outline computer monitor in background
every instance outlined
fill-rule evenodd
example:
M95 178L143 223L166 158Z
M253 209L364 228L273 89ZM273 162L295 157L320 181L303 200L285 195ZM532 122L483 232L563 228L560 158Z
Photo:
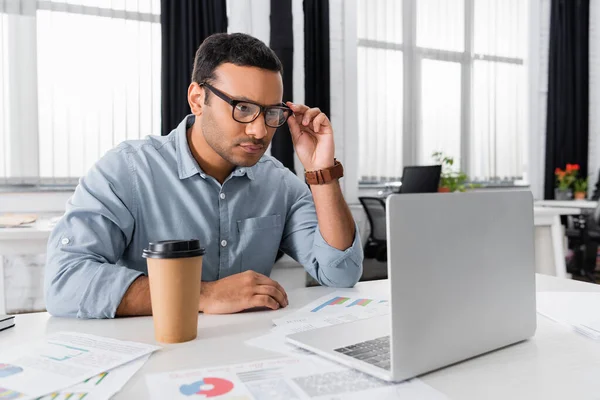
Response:
M402 180L402 184L400 189L400 193L433 193L438 191L441 172L441 165L432 165L430 166L410 166L404 167Z

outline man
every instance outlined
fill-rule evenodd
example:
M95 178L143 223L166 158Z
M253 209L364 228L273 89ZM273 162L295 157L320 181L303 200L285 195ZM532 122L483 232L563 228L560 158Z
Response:
M162 240L199 238L207 251L203 259L202 286L198 310L207 313L232 313L255 307L281 308L288 305L287 293L279 284L268 277L279 248L295 259L321 284L336 287L352 287L361 276L363 256L357 229L339 186L340 166L334 160L333 130L327 116L318 109L290 103L283 104L282 65L274 53L259 40L243 34L218 34L207 38L197 51L188 99L193 115L188 116L166 137L150 136L143 140L125 142L107 153L82 179L49 240L45 281L47 309L52 315L85 318L112 318L116 316L148 315L152 314L146 263L141 254L148 243ZM309 174L310 188L275 159L264 155L277 127L288 122L297 155Z

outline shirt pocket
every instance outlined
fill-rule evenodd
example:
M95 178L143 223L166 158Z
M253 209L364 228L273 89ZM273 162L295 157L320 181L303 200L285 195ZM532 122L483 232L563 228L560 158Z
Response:
M237 225L240 238L241 260L241 272L248 270L252 270L268 276L270 273L276 257L280 244L283 231L283 227L282 218L280 214L251 218L237 221Z

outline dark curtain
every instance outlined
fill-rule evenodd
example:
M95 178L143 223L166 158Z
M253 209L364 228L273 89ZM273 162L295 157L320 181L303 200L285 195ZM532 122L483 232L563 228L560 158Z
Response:
M166 135L178 125L185 116L191 112L187 100L187 90L191 80L195 53L204 39L212 34L227 31L226 0L161 0L162 57L162 134Z
M589 0L552 0L551 13L547 110L545 180L545 199L554 199L555 176L554 172L557 167L564 168L567 163L581 165L580 177L587 177L588 162L588 119L589 79L588 69L589 55Z
M270 46L282 62L284 71L283 76L284 93L283 98L284 101L293 101L293 26L292 5L291 0L271 0L270 29ZM281 162L287 168L294 172L294 150L291 135L287 124L283 124L277 131L272 140L271 149L271 154Z
M311 107L317 107L330 118L330 49L329 44L330 40L329 27L329 0L304 0L303 4L304 12L305 82L305 104Z

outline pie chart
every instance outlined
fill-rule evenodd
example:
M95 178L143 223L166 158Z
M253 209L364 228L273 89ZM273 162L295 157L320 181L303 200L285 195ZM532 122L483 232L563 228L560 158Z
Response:
M228 393L235 387L231 381L225 379L213 377L206 377L199 381L186 385L180 385L180 391L183 395L190 396L196 395L203 396L206 398L210 398L220 396Z

